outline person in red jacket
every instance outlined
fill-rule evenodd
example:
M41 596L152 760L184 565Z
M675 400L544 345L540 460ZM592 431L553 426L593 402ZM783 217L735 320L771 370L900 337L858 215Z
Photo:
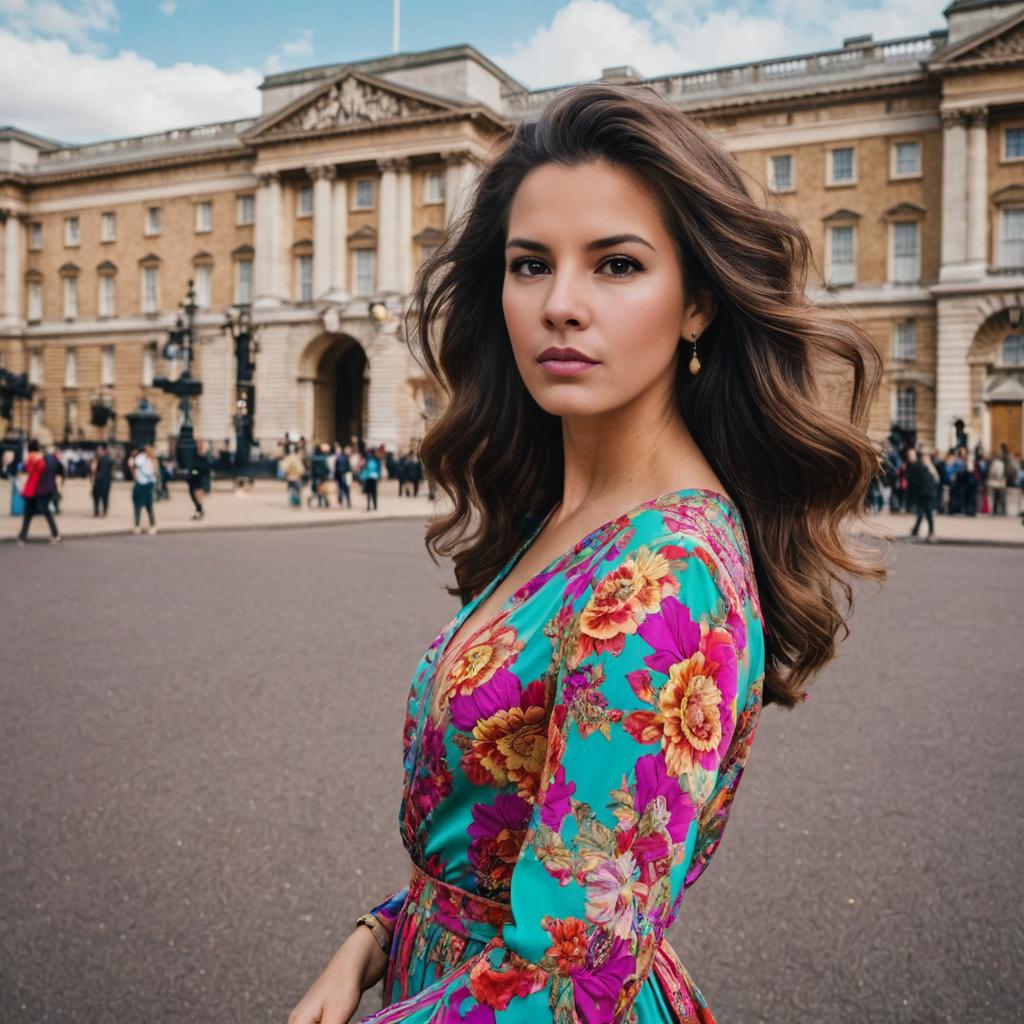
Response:
M46 460L41 453L38 441L34 440L29 442L27 458L23 468L27 476L22 492L25 504L22 526L18 538L19 545L25 543L32 518L39 513L45 517L51 533L51 544L59 543L61 538L49 506L55 485L54 472L49 472Z

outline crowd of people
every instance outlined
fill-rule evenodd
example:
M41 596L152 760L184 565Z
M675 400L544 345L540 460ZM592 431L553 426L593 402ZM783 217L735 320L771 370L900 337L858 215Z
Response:
M384 476L398 481L398 496L416 497L424 480L423 465L414 449L397 454L383 446L362 446L355 437L349 445L314 442L308 445L304 437L292 442L286 441L279 447L278 476L285 481L289 503L296 509L302 506L304 489L308 485L309 491L305 499L307 507L328 508L334 503L341 507L352 508L352 489L357 483L366 499L366 511L378 510L378 484ZM428 495L433 498L432 487L427 479Z
M918 537L922 523L927 523L926 541L935 541L935 514L954 516L1006 516L1011 507L1024 518L1020 508L1024 480L1020 458L1003 445L991 456L979 444L971 451L964 445L952 448L944 455L937 449L930 451L907 445L900 447L890 443L882 455L881 469L870 488L867 501L870 511L880 512L887 507L891 512L909 512L916 516L910 535Z

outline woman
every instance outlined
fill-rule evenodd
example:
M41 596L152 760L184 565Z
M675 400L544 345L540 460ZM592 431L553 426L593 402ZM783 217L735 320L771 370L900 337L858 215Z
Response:
M378 510L377 500L378 496L378 483L381 477L381 466L380 455L376 449L367 449L366 459L360 472L360 479L363 484L364 491L367 501L366 510Z
M939 484L939 475L927 451L923 451L919 454L914 448L908 448L907 456L908 495L912 510L916 512L916 518L910 536L917 538L922 521L927 520L928 531L926 537L927 542L934 543L934 510Z
M39 442L31 439L28 446L28 452L23 468L26 478L21 490L24 504L22 525L17 540L18 545L22 545L26 542L29 529L33 517L38 514L44 516L51 534L50 544L60 543L61 538L50 508L51 500L57 488L56 477L52 461L48 462L41 452Z
M399 825L413 863L410 881L363 918L289 1018L291 1024L347 1022L364 990L384 977L384 1008L368 1020L384 1022L712 1021L704 1000L664 938L683 897L716 850L764 700L793 707L813 674L834 655L851 573L881 579L883 571L849 549L844 519L859 514L878 459L862 428L879 367L861 329L804 300L808 240L792 221L753 202L733 159L705 132L654 94L595 84L561 92L536 123L523 123L479 180L459 228L419 272L413 332L426 365L448 390L448 406L422 443L421 459L454 504L426 533L431 552L455 555L456 589L468 602L427 650L413 677L404 737L406 780ZM826 391L811 374L820 360L830 367ZM841 368L850 380L842 404L835 388Z
M137 535L142 532L140 523L142 509L146 510L149 522L149 534L157 534L153 504L156 479L156 461L152 446L148 445L136 453L131 462L133 485L132 497L134 517L133 533Z

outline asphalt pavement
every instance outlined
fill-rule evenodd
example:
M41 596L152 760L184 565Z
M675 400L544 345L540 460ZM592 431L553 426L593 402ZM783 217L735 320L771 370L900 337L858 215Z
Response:
M4 639L0 678L0 1022L276 1022L280 1024L363 911L407 878L407 861L397 831L403 710L410 675L420 655L457 608L422 545L423 521L405 520L298 529L98 537L59 545L0 546ZM1023 665L1020 616L1024 550L896 544L887 586L860 588L850 639L798 710L765 710L722 846L687 900L669 936L722 1024L845 1024L868 1022L991 1024L1024 1020L1024 929L1021 912ZM378 995L369 993L361 1012L377 1008Z

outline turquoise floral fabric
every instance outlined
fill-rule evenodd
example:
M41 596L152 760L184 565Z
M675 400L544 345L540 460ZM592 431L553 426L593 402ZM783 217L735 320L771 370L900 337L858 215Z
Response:
M457 635L460 625L513 568L545 524L541 521L491 584L458 613L427 650L413 676L404 731L404 786L399 829L414 866L411 885L387 896L373 911L394 935L382 1009L366 1021L488 1024L713 1021L708 1005L663 937L679 913L685 891L705 869L721 838L761 708L764 661L763 627L747 539L737 507L718 492L686 488L644 503L592 532L527 582L473 636Z

